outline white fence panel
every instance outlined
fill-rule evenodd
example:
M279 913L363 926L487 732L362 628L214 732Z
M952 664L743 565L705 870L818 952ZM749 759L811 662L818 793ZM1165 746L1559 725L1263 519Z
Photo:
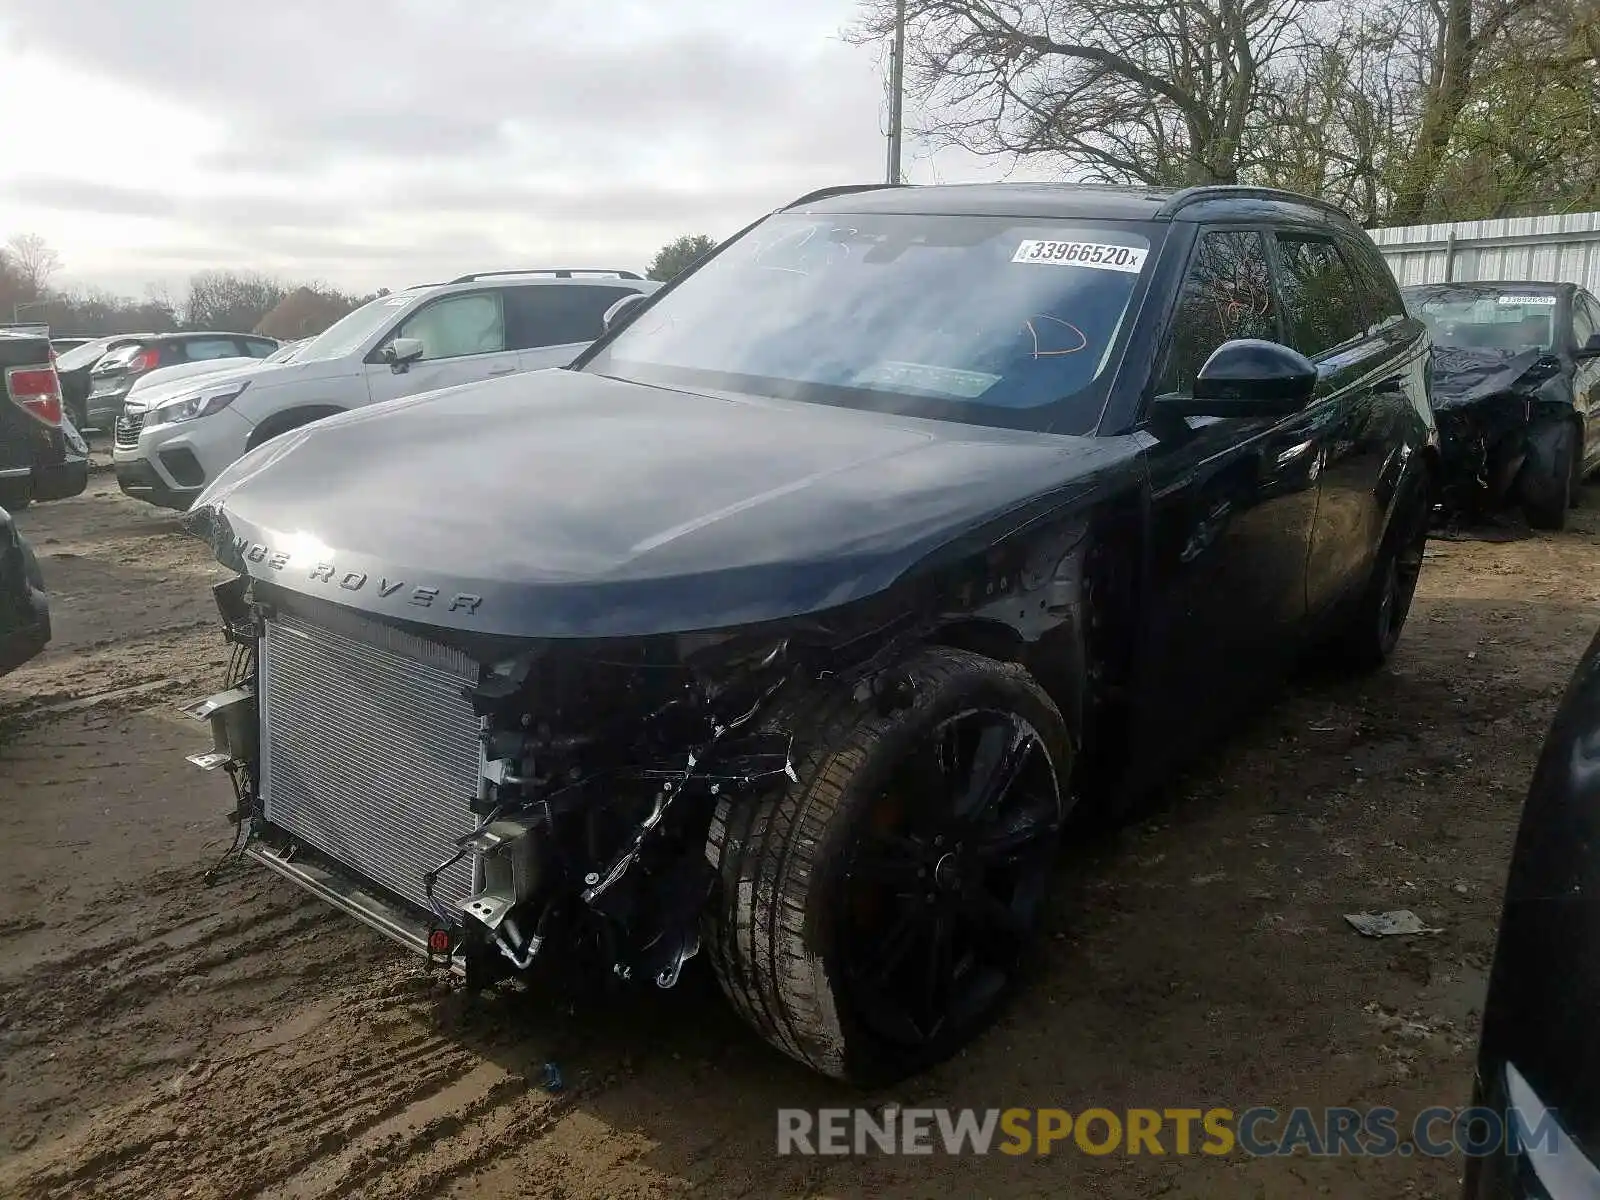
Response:
M1593 212L1376 229L1369 231L1401 286L1448 281L1465 282L1488 280L1574 282L1600 295L1600 213Z

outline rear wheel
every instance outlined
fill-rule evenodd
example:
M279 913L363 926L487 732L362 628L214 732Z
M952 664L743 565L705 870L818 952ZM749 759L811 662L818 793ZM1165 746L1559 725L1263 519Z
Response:
M826 1075L865 1085L904 1077L948 1056L981 1032L1017 983L1058 848L1071 759L1066 727L1055 705L1022 668L964 651L929 647L900 667L902 706L886 712L867 689L818 694L783 716L796 733L795 767L801 782L760 800L725 800L714 818L707 850L720 875L721 893L708 919L707 945L720 983L736 1009L772 1045Z
M1419 475L1395 513L1381 545L1369 583L1334 644L1335 660L1347 670L1361 672L1376 670L1386 662L1397 645L1414 598L1424 558L1432 508L1432 487L1429 475Z

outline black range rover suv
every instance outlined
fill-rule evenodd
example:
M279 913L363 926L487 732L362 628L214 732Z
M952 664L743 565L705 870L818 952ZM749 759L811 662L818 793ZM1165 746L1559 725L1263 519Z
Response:
M1304 649L1332 647L1351 670L1377 668L1395 648L1419 575L1438 462L1426 387L1428 341L1366 235L1337 209L1292 194L1228 187L1165 193L1058 185L831 188L763 218L654 295L614 309L609 331L569 367L465 385L330 418L271 440L235 462L197 499L190 521L238 576L217 588L227 634L240 650L224 691L197 707L215 742L195 763L229 770L250 857L481 987L504 973L587 972L665 989L702 947L733 1005L772 1045L829 1076L864 1082L915 1072L975 1037L1016 983L1044 901L1070 810L1116 814L1226 729L1229 713L1270 686Z

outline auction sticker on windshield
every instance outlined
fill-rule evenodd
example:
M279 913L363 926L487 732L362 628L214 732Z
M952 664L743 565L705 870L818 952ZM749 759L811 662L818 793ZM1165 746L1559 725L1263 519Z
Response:
M1548 294L1512 295L1502 295L1497 298L1499 304L1506 305L1555 305L1557 301L1557 296Z
M1020 244L1011 261L1015 263L1042 263L1118 271L1136 274L1142 270L1147 251L1143 247L1089 242L1029 239Z

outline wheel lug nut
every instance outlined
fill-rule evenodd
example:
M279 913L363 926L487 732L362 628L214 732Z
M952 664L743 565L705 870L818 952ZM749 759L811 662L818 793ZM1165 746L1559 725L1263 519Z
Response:
M927 868L919 868L918 874L919 879L926 878L928 873Z

